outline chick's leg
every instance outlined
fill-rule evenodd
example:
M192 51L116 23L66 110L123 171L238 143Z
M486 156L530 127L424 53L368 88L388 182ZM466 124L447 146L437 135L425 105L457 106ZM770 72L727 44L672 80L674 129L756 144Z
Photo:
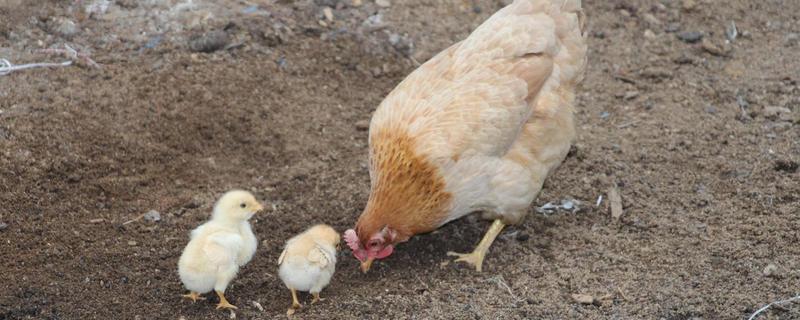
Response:
M218 296L220 300L219 304L217 305L216 309L238 309L237 307L229 303L224 295L225 294L221 291L215 291Z
M459 262L464 262L473 265L479 273L482 271L482 264L488 250L495 239L501 232L505 225L500 219L494 221L482 239L472 253L466 254L451 252L447 252L447 256L454 256L459 257L454 261Z
M293 303L292 301L292 309L297 309L301 308L301 305L297 297L297 291L294 289L290 289L291 291Z
M313 297L313 298L311 303L314 304L321 301L325 300L325 299L320 297L320 293L318 292L313 292L311 293Z
M187 298L195 302L198 300L205 300L206 298L199 296L201 295L197 292L191 291L190 293L182 295L182 297Z
M293 302L291 307L287 311L287 316L292 316L295 312L297 308L298 310L301 306L298 300L296 290L292 288L289 288L291 292Z
M214 289L220 300L219 304L217 305L216 309L237 309L237 307L229 303L225 297L224 292L227 286L230 282L235 276L238 269L236 266L230 266L230 267L218 273Z

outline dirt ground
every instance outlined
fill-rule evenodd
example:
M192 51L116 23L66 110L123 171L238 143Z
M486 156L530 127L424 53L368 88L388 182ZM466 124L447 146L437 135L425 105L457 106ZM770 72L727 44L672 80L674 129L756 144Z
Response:
M326 222L341 231L352 226L367 200L368 190L366 122L383 97L417 65L462 38L503 4L499 0L394 0L386 7L369 0L356 7L351 0L282 1L278 0L74 0L0 0L0 56L16 64L67 59L41 50L69 45L101 65L96 69L85 59L70 67L24 70L0 78L0 319L230 319L231 313L214 310L215 298L193 304L180 298L183 291L175 267L190 230L207 219L216 196L233 187L251 190L272 209L252 220L261 243L254 260L242 270L227 291L238 319L283 318L291 298L276 276L276 262L284 241L313 223ZM585 2L589 20L589 65L578 99L579 137L576 148L546 185L523 224L507 229L495 243L481 273L448 262L445 251L470 251L489 223L466 218L399 246L392 257L374 265L371 273L363 276L348 251L343 251L333 283L321 294L329 299L299 311L298 319L743 319L768 302L797 296L800 285L800 56L800 1L617 0ZM605 199L612 183L618 184L625 210L619 221L611 217ZM762 313L764 319L800 319L800 304L785 304ZM580 210L540 214L534 207L575 198ZM151 210L161 213L161 221L132 220ZM573 294L591 295L595 303L576 303Z

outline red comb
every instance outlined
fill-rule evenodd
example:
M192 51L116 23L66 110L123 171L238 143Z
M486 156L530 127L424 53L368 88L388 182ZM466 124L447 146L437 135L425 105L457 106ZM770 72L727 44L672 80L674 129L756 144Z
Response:
M345 241L347 244L351 249L351 250L355 251L361 248L360 242L355 230L351 229L349 229L345 231L343 236Z

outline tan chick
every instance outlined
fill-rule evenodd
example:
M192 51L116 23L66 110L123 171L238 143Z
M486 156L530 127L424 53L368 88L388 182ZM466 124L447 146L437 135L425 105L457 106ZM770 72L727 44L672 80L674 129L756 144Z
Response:
M291 291L293 301L292 308L287 312L290 316L295 310L301 307L297 297L297 291L311 292L313 298L312 303L322 300L319 295L320 291L329 284L335 271L336 255L341 236L330 226L321 224L312 227L300 234L288 240L284 249L278 260L280 277L286 286Z
M257 241L248 221L255 213L264 208L251 193L239 190L234 190L228 192L221 197L215 205L211 219L193 230L188 244L181 255L178 265L178 269L181 281L190 292L183 296L194 301L201 299L200 294L207 293L213 289L219 297L220 301L216 309L236 309L236 307L228 302L224 295L225 289L238 272L239 267L243 266L251 260L257 247Z

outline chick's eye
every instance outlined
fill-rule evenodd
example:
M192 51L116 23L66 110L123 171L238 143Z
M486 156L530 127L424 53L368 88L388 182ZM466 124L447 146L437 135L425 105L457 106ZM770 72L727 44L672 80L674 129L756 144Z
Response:
M245 208L247 205L244 203L240 204L241 209L242 208Z

